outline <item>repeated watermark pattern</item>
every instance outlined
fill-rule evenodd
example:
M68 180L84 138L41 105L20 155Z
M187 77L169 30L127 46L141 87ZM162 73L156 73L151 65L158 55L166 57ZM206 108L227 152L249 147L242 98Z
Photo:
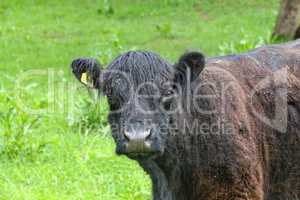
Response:
M180 84L170 81L163 83L159 83L155 81L144 82L138 85L133 84L131 78L126 73L119 71L112 71L106 70L105 73L110 73L110 75L116 77L113 83L112 88L116 87L120 90L126 90L126 97L119 108L110 111L110 112L119 113L132 109L132 112L137 112L143 114L144 116L151 115L161 112L171 115L175 115L179 113L189 113L193 112L205 115L219 115L220 119L213 123L208 122L200 119L195 119L183 123L188 132L194 132L199 134L218 133L221 131L230 134L234 128L234 122L224 121L221 116L226 115L226 106L230 104L232 100L239 98L243 94L232 93L232 88L238 87L239 91L243 91L243 87L239 85L239 81L228 71L216 66L214 70L218 70L226 76L231 77L232 81L224 82L219 81L203 82L196 85L189 82L184 86ZM23 111L31 114L56 113L58 112L67 113L68 118L72 118L75 113L74 106L78 98L78 90L84 87L73 80L66 79L63 71L51 69L39 69L29 70L18 74L15 84L17 101L18 105ZM248 111L263 123L283 133L286 132L288 116L288 102L287 104L289 67L283 67L270 75L260 79L247 95L247 102ZM23 92L24 84L35 82L35 79L39 79L47 77L47 83L44 89L43 95L47 100L47 108L34 108L22 98ZM256 106L257 102L257 96L269 91L273 92L272 93L269 100L273 105L272 112L272 116L266 114L264 110L260 109ZM172 129L179 129L173 124L169 124L160 128ZM213 107L200 104L202 102L216 102ZM171 101L172 106L166 110L165 101ZM144 106L149 98L154 106ZM162 88L168 88L168 95L163 94ZM204 88L209 88L210 93L201 93ZM145 117L145 124L150 124ZM117 125L111 125L112 130ZM231 98L230 95L235 95L235 98ZM102 93L95 90L94 93ZM152 91L147 93L146 91Z

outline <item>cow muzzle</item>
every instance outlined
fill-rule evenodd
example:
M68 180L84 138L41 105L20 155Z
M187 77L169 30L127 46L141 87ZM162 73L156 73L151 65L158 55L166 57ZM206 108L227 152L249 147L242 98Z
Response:
M142 156L145 157L154 153L155 153L155 149L153 147L153 129L149 127L142 126L141 124L134 124L124 130L123 134L124 138L124 150L123 154L126 154L132 157L138 157Z

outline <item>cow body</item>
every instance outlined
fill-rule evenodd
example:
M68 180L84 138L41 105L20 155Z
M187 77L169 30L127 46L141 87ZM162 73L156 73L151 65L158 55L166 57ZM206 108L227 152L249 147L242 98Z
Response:
M181 200L202 199L277 200L296 200L300 198L300 41L289 44L263 47L245 54L221 57L208 59L204 70L196 81L192 82L192 89L199 84L204 85L197 92L203 95L216 94L215 98L199 99L196 106L207 108L216 109L216 113L204 114L193 110L173 116L180 127L174 137L168 136L168 150L163 157L154 160L140 161L141 166L150 174L153 182L154 199L172 199ZM230 132L225 128L213 133L195 134L202 131L196 127L190 128L196 122L205 122L209 124L232 123ZM280 119L274 120L275 114L279 115L287 113L286 121L281 124ZM276 98L287 98L287 105L275 104ZM273 120L270 124L263 122L259 115L266 117ZM182 123L184 118L189 124L189 130L183 131L188 126ZM262 82L263 88L255 88ZM286 124L286 131L280 128Z
M300 40L280 45L265 46L243 54L212 58L206 60L205 67L202 71L204 61L201 54L194 53L184 55L174 67L176 72L172 71L172 65L152 53L138 52L130 52L118 58L108 66L108 70L118 70L133 77L129 82L133 82L135 91L137 85L147 82L157 83L160 87L165 80L170 80L182 86L182 90L168 107L172 108L176 106L181 109L168 113L164 111L150 115L139 112L135 101L127 100L128 109L124 109L121 113L111 113L109 117L110 124L119 124L118 128L112 128L112 133L117 145L117 153L123 153L136 160L151 177L153 185L153 200L300 200ZM122 90L126 82L118 85L122 81L114 75L109 74L97 82L95 78L94 85L102 85L101 89L108 97L111 110L115 110L120 104L116 104L117 100L127 98L128 89ZM125 123L136 124L137 119L146 119L156 126L152 130L135 125L134 131L122 127ZM78 60L72 63L73 71L77 77L93 64L84 60ZM155 108L155 101L143 99L141 105L150 109ZM144 94L150 94L153 89L142 90ZM157 131L163 124L167 127L162 131ZM182 78L181 74L190 74L186 78Z

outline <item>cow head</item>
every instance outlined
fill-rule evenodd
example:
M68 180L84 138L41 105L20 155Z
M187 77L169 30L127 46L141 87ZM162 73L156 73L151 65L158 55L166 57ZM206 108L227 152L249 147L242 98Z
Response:
M182 55L176 64L172 65L155 53L142 51L130 51L118 57L109 64L106 70L101 70L100 64L95 59L83 58L75 59L71 65L73 73L80 82L87 86L100 90L101 93L107 96L110 109L109 118L109 122L112 130L112 134L117 146L116 150L117 154L125 154L131 158L140 159L147 158L154 155L160 155L164 153L165 148L169 132L169 127L173 117L176 113L180 112L182 93L186 87L187 83L192 81L197 77L204 67L204 56L200 53L196 52L192 52Z

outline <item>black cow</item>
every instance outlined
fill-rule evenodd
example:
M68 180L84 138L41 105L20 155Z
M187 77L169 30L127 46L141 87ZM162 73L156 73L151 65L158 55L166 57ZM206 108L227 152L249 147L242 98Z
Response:
M74 74L83 84L97 89L107 96L110 108L109 121L114 139L117 145L116 154L124 154L138 162L151 177L153 185L153 199L158 200L259 200L300 200L300 194L300 40L292 43L262 47L244 54L205 59L202 53L196 52L184 53L176 64L172 65L155 53L143 51L131 51L119 56L109 64L106 70L101 70L100 64L94 59L80 58L73 61L71 65Z

